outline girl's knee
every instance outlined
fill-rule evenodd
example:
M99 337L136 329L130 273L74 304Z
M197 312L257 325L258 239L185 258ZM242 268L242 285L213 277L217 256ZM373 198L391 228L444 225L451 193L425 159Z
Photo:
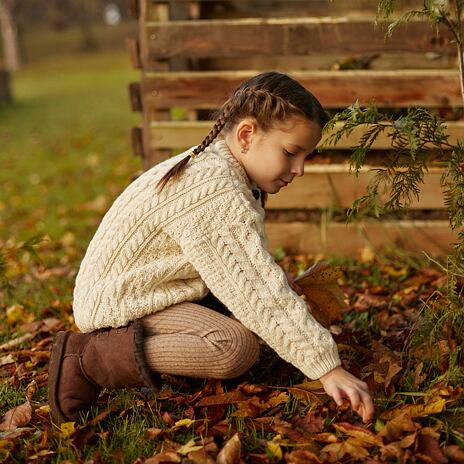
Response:
M228 379L237 377L243 374L253 366L258 359L260 350L259 344L256 336L249 330L241 324L235 323L234 328L231 334L231 339L230 348L224 355L224 365L222 371L221 379Z

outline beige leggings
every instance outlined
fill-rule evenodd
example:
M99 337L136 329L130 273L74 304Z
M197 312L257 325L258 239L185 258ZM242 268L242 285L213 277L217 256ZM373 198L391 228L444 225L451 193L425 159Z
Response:
M229 379L239 376L248 370L257 360L259 353L259 346L256 336L239 322L204 306L189 302L184 302L172 306L148 316L142 318L144 330L144 350L148 366L155 372L201 378Z

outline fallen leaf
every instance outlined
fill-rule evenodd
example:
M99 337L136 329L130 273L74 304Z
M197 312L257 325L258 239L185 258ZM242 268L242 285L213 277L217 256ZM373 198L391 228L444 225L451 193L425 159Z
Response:
M8 430L13 429L17 427L22 427L26 425L30 422L32 415L32 408L28 399L26 402L9 410L3 417L3 419L0 425L0 430Z
M311 452L306 450L299 450L284 454L285 462L289 464L322 464L322 461L318 457L318 456Z
M11 340L0 345L0 351L2 351L10 349L15 347L20 344L28 341L34 338L35 334L30 333L26 333L26 334Z
M163 431L163 430L159 428L149 428L145 430L145 438L149 439L153 439L157 437L164 432Z
M343 276L343 274L340 267L334 266L320 261L312 266L294 280L294 283L300 287L304 294L314 316L321 324L328 328L332 322L342 319L342 310L346 308L345 295L336 281Z
M336 430L357 439L361 443L363 447L376 446L382 446L383 444L382 438L368 430L361 427L355 426L346 422L341 423L334 423L333 425Z
M238 433L236 433L225 443L224 447L220 451L216 459L217 464L240 464L241 444L240 439Z
M309 433L315 433L322 432L324 428L324 419L320 416L316 415L313 411L309 411L304 418L297 416L291 420L291 421L296 427L305 431Z
M281 440L282 439L281 435L276 435L272 440L267 442L267 449L271 456L276 458L279 460L281 460L283 456L282 450L280 446Z
M380 417L383 420L390 420L394 418L403 413L408 415L411 417L421 417L433 414L441 413L444 409L446 405L447 400L443 398L435 398L426 403L412 404L402 405L386 411L381 414Z
M76 432L75 423L76 422L65 422L60 425L60 436L64 439L66 439L70 437Z
M387 442L392 442L400 439L401 435L405 432L411 432L415 431L418 427L413 421L411 417L407 414L403 412L395 417L385 424L385 426L379 431L378 435L385 438Z
M446 457L452 461L457 464L464 464L464 449L463 449L457 445L449 445L444 447L444 452Z
M177 421L172 427L171 430L175 430L181 427L189 427L196 422L195 421L195 420L190 419L186 418L187 419L182 419Z
M37 453L33 455L29 456L28 455L28 460L37 460L42 459L48 456L55 454L55 452L51 450L42 450Z
M216 461L213 457L208 454L204 448L201 449L196 451L189 452L187 456L188 460L194 464L214 464L217 462Z
M244 401L249 398L238 390L233 391L224 393L218 395L214 395L202 398L195 405L195 407L206 406L227 404L231 404L237 402Z
M437 439L425 433L421 430L418 434L417 443L416 454L420 454L424 456L427 456L431 463L436 464L444 464L448 463L448 459L440 448L439 444Z
M16 357L11 354L7 354L9 355L4 356L1 358L0 359L0 367L4 366L5 365L11 364L16 362Z
M190 440L175 451L179 454L185 455L193 451L195 451L199 450L203 448L203 445L197 445L195 444L195 440L193 438Z
M287 402L289 398L288 393L284 392L282 392L278 394L269 398L268 399L265 403L268 407L274 407L280 404L285 403Z
M325 446L322 451L328 454L338 461L343 459L344 455L348 455L356 459L363 459L367 457L369 453L365 448L361 447L356 439L348 438L347 440L342 442L330 444Z
M156 455L152 457L147 458L144 462L144 464L159 464L169 462L179 463L181 462L181 458L177 453L173 452L168 452L164 453L161 453Z

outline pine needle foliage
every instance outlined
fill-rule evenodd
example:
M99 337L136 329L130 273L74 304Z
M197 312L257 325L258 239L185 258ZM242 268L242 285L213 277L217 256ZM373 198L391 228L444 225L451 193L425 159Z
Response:
M409 347L412 354L419 344L422 353L429 353L429 361L436 371L443 373L433 381L445 380L455 382L464 380L464 139L451 144L446 133L446 125L437 115L424 108L409 108L406 115L395 117L380 111L375 105L362 106L357 102L334 116L324 129L325 138L322 147L327 143L336 144L343 137L348 136L356 130L362 133L357 146L351 147L350 168L357 177L366 164L366 156L379 136L386 137L392 142L383 165L374 169L374 175L366 189L366 193L355 201L347 213L347 221L360 218L366 214L377 217L391 213L405 212L414 200L419 200L424 177L432 158L443 170L441 185L443 196L449 219L450 228L456 232L457 238L448 257L444 268L448 276L446 288L426 304L413 331ZM461 90L464 105L464 74L463 51L464 35L463 26L464 0L424 0L422 9L409 11L389 24L386 30L386 38L390 37L397 27L413 19L429 20L439 33L439 26L444 26L451 32L458 54ZM395 0L379 0L376 22L389 18L394 12Z
M366 155L379 135L384 134L391 139L391 147L386 158L384 166L374 169L375 175L369 184L365 195L356 200L348 211L348 220L368 213L378 217L385 214L399 212L408 208L415 199L419 199L421 187L431 156L445 158L445 150L453 148L448 142L444 124L436 115L423 108L410 108L406 115L396 118L383 114L372 104L364 108L357 102L345 110L335 115L325 128L325 132L333 131L324 142L335 144L343 137L350 135L356 127L364 130L357 146L351 147L350 166L357 177L366 162ZM450 204L459 203L458 192L449 187ZM389 196L387 200L382 200L388 192Z

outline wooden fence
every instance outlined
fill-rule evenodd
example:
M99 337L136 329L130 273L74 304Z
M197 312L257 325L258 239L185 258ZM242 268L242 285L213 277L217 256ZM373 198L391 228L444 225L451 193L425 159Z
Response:
M357 100L363 105L373 101L381 108L401 109L414 105L435 108L448 118L447 127L451 142L464 137L464 123L453 109L462 105L454 45L446 29L437 30L426 22L413 21L399 28L390 40L385 40L382 24L374 25L377 1L355 0L288 0L172 1L132 0L131 12L139 21L139 37L127 40L133 65L141 71L141 81L128 85L132 109L143 113L143 124L132 129L133 152L142 157L145 170L175 153L200 143L212 125L209 116L241 81L263 70L274 69L288 73L313 92L325 107L332 111L346 107ZM409 218L401 221L368 219L348 225L338 220L356 197L362 194L372 173L365 168L358 179L350 173L347 165L348 149L356 144L361 133L360 129L306 164L304 175L278 194L269 196L266 228L271 250L281 246L292 252L321 253L351 255L368 246L374 248L387 245L434 254L445 254L454 238L448 226L440 186L441 169L431 166L427 174L420 200L412 205ZM389 138L381 137L373 147L372 159L379 164L389 147ZM400 2L404 8L421 7L421 1L408 0Z

